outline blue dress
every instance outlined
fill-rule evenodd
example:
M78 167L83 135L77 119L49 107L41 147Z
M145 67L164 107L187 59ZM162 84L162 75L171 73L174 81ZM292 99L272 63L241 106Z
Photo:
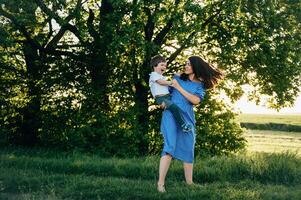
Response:
M162 115L161 125L160 129L164 139L164 146L162 151L161 156L169 154L174 158L182 161L188 163L193 163L194 158L195 136L195 117L193 109L193 104L188 101L177 89L171 88L170 92L172 96L171 101L182 109L185 122L189 123L193 125L192 131L188 133L184 133L176 124L175 120L172 114L169 110L165 110ZM189 79L185 81L181 80L179 76L175 75L173 79L176 79L183 89L190 93L198 96L202 101L205 94L205 89L203 83L190 81Z

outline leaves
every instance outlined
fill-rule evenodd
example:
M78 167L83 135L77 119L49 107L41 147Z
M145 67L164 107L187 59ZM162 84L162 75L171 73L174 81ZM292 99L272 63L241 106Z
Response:
M147 149L153 153L159 151L158 128L159 111L149 112L147 107L152 104L148 86L148 79L151 69L148 64L152 55L161 54L167 58L169 66L167 75L171 77L176 72L182 71L182 65L189 55L199 55L212 64L223 70L227 76L216 92L224 92L235 102L244 92L241 86L248 83L255 89L248 94L252 100L262 101L261 95L266 95L268 105L276 109L291 105L294 101L301 85L300 78L301 71L300 60L301 56L300 39L301 6L299 1L259 1L255 0L209 1L123 1L94 1L64 0L46 1L0 0L0 47L1 81L4 85L0 89L2 109L10 112L1 112L0 118L5 118L6 129L15 132L22 129L22 116L26 116L25 110L31 108L33 103L37 109L27 120L42 119L35 133L48 139L43 141L60 141L66 134L77 135L74 141L85 143L91 139L103 138L93 145L106 147L105 138L118 138L110 135L112 131L118 135L119 131L123 138L133 137L138 150L145 154ZM224 106L213 99L218 94L213 94L198 110L197 117L201 122L200 131L212 146L200 146L199 149L209 148L214 153L233 151L243 146L239 128L235 123L230 122L234 117L229 109L222 111ZM116 124L107 126L102 121L114 119L128 125L121 127ZM95 127L101 127L105 136L100 136ZM47 127L55 120L55 126L47 132ZM24 53L30 47L33 51ZM13 116L21 116L16 120ZM89 135L87 130L94 132ZM233 143L228 143L229 137Z

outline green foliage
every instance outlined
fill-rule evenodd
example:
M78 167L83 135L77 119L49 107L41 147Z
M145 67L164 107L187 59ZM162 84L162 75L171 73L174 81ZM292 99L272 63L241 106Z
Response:
M46 1L0 0L0 61L1 69L0 102L1 107L0 116L1 134L5 133L11 142L29 145L38 144L48 146L57 145L67 149L76 148L122 156L127 155L159 154L162 144L162 138L159 132L161 110L149 111L151 103L148 85L149 63L151 56L160 53L166 57L170 66L169 75L182 70L182 63L192 54L199 55L225 71L226 79L215 92L225 91L234 102L245 92L241 89L241 84L250 84L255 88L249 97L260 101L259 94L269 95L269 107L278 108L292 104L298 92L301 71L300 64L300 2L296 1L175 1L100 1ZM228 107L214 99L216 95L210 95L196 110L198 133L196 150L198 154L227 154L241 149L244 145L239 126L233 121L234 116Z
M215 155L228 154L231 152L235 152L245 147L245 143L246 141L242 135L242 130L238 124L235 119L235 115L226 104L216 99L208 99L209 94L204 100L199 109L196 116L197 122L198 131L196 149L198 155Z
M113 115L109 115L100 111L91 111L89 112L82 109L75 112L71 110L65 110L66 115L44 115L44 124L42 134L40 135L41 143L47 146L57 147L68 150L76 149L82 151L96 152L101 154L104 156L109 156L114 155L123 157L126 156L140 156L140 132L136 123L135 116L130 113L120 112Z

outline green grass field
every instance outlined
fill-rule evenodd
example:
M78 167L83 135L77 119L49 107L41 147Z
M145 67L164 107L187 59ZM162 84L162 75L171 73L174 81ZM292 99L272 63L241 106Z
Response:
M35 199L127 199L177 199L240 200L299 200L301 196L301 132L296 132L246 129L244 134L248 142L246 152L241 152L235 155L204 158L195 158L194 177L195 185L191 186L185 185L182 164L178 161L173 162L169 171L166 184L167 193L161 194L156 191L156 185L158 174L159 155L139 158L105 158L100 155L75 152L63 152L52 150L34 148L0 147L0 198L9 200L16 199L24 200ZM263 123L277 122L300 125L300 118L288 116L283 119L279 116L264 116L247 115L240 116L240 120L254 123L265 122Z
M256 123L260 124L265 123L274 123L285 124L301 126L301 115L281 115L255 114L242 114L238 116L238 120L239 122Z
M178 161L173 162L169 171L166 184L167 193L161 194L156 191L159 156L136 158L103 158L94 154L57 152L52 150L40 149L10 148L0 148L0 199L94 199L197 199L234 200L287 199L300 199L301 193L301 159L295 155L290 153L282 154L256 154L225 156L206 158L195 158L194 177L195 185L187 186L184 182L182 164Z
M246 130L245 134L244 135L247 140L247 151L252 152L270 152L268 153L275 152L277 153L289 151L294 152L301 156L301 133L299 132L289 132L279 131L259 130Z
M248 141L247 146L247 152L267 152L271 153L274 152L278 153L281 152L290 151L296 153L301 157L301 132L277 131L277 126L273 127L269 126L264 127L267 128L271 127L274 130L262 130L246 129L244 135ZM239 122L259 124L267 124L271 123L280 124L284 124L288 127L291 125L297 126L301 126L301 115L268 115L256 114L258 115L252 114L243 114L238 117ZM256 129L261 128L255 126Z

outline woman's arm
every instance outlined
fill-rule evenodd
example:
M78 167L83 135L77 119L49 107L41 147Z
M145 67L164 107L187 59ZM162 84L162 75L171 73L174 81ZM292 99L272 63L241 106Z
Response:
M190 93L183 89L179 83L178 83L176 79L174 79L172 80L172 84L171 86L175 88L189 101L193 104L195 105L200 103L200 98L197 96Z

